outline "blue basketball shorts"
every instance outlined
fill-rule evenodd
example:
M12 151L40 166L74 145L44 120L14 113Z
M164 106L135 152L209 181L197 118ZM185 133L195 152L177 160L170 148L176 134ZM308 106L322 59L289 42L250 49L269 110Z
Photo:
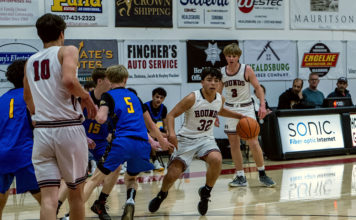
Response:
M96 147L93 149L89 149L89 150L92 154L93 155L95 160L97 161L95 162L99 162L103 155L104 155L107 145L108 147L108 142L104 141L105 142L101 142L97 141L98 142L94 142L96 143Z

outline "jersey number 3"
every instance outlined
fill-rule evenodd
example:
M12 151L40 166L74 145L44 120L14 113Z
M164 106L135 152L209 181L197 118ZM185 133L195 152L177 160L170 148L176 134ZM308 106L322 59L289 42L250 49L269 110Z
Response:
M34 70L34 81L39 81L40 79L45 80L49 78L50 76L49 60L48 59L44 59L46 60L42 60L39 64L39 61L35 61L33 64Z

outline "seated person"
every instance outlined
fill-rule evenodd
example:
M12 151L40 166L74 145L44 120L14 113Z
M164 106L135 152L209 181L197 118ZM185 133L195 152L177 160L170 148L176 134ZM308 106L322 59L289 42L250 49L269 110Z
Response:
M320 81L318 73L312 73L314 72L310 73L308 83L309 81L309 87L303 90L302 94L304 98L304 99L308 105L312 105L318 108L323 106L324 94L320 91L317 88L318 85Z
M166 96L167 96L167 92L163 88L160 87L156 88L152 91L152 100L150 101L145 103L145 104L152 119L161 132L164 137L166 136L167 124L166 119L167 113L167 109L163 102L164 101ZM158 162L155 150L151 150L151 157L156 170L162 171L165 168Z
M297 78L293 80L293 86L287 90L279 96L278 109L297 109L306 108L303 98L302 90L303 86L303 80L299 78Z
M337 86L334 91L335 92L331 92L327 97L327 98L336 97L351 97L351 95L347 89L348 85L348 82L346 77L339 77L336 86ZM351 105L353 105L352 103Z

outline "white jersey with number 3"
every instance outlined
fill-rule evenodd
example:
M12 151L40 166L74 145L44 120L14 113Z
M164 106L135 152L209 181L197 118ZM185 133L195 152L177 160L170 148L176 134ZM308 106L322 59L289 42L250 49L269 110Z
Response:
M195 102L193 106L184 113L185 114L184 118L184 122L181 128L178 133L178 135L190 138L196 138L208 136L213 136L213 131L214 123L218 114L222 107L222 98L220 94L216 92L216 98L212 102L208 102L204 97L201 90L197 90L193 92L195 95Z
M240 64L239 70L235 73L230 75L226 73L226 67L221 68L222 78L222 82L224 86L225 90L225 99L226 103L234 104L241 103L247 103L251 101L251 97L250 84L249 82L245 80L245 76L246 66L245 64Z
M31 118L36 121L59 121L80 119L82 116L82 111L80 106L76 99L69 92L62 83L62 71L61 64L58 58L58 52L61 47L54 46L46 48L38 52L30 57L26 65L26 74L29 84L35 107L35 115Z

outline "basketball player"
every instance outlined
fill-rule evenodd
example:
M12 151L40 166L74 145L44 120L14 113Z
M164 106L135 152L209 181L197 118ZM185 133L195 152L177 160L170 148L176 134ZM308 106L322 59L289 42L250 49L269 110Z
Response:
M128 77L128 73L125 67L121 65L116 65L107 68L106 75L110 82L113 89L103 94L100 103L100 107L96 117L96 121L102 124L106 122L109 116L112 119L115 130L111 147L104 156L104 160L98 165L97 172L93 175L85 186L85 198L87 199L93 190L93 187L100 183L108 175L116 170L122 163L127 162L127 171L125 175L125 181L127 188L127 198L122 219L133 219L134 213L134 201L136 194L137 187L136 178L139 173L143 171L152 170L154 166L149 162L151 147L148 141L147 128L153 136L157 138L160 144L163 149L169 149L173 150L173 145L171 146L162 136L159 130L153 122L147 111L143 114L143 104L139 98L132 92L125 88ZM150 122L149 124L147 119L148 117Z
M228 65L224 67L221 70L223 76L221 85L219 90L220 94L225 87L226 100L225 107L231 110L242 114L252 118L256 119L255 115L253 102L251 98L250 83L254 88L257 96L260 101L260 107L258 111L258 118L263 119L266 114L266 110L264 94L255 74L251 67L247 65L238 63L242 52L236 43L233 43L226 46L223 51ZM225 124L224 130L228 137L231 148L231 152L232 158L235 164L236 172L236 176L233 181L228 184L233 187L242 186L242 187L247 186L247 183L243 168L243 160L240 145L240 138L236 132L236 126L239 120L227 120ZM264 186L271 187L275 185L274 181L266 175L265 171L263 155L261 148L258 141L258 137L247 140L247 142L251 150L259 172L259 180Z
M108 145L108 140L111 136L112 130L111 120L103 124L99 124L96 120L94 120L87 118L87 112L85 108L83 112L86 119L83 123L86 133L87 137L94 141L96 143L92 149L89 145L89 151L91 152L97 163L99 163ZM106 201L120 174L120 167L117 170L113 172L104 179L102 190L98 200L95 201L91 208L92 211L99 215L99 219L110 219L105 207ZM95 68L92 74L92 78L95 86L94 90L90 91L89 93L92 99L97 106L101 105L100 104L100 99L102 94L110 89L111 85L110 81L106 78L106 68ZM65 198L60 194L58 204L57 213L59 209ZM65 193L65 191L60 190L61 193Z
M64 32L66 24L61 17L53 14L45 14L38 19L36 23L37 32L44 45L44 49L30 57L25 67L24 88L24 98L35 122L34 137L34 144L32 157L37 181L41 191L41 204L40 219L56 220L56 213L58 197L58 188L62 177L70 190L68 198L70 209L70 218L78 220L85 218L83 194L83 187L87 174L88 152L88 146L84 128L82 124L84 119L80 105L76 97L80 97L82 107L87 109L89 118L94 118L97 110L88 92L81 87L77 78L78 50L75 46L64 46Z
M18 194L30 191L34 198L40 203L40 191L36 181L35 172L31 160L33 144L33 135L31 121L23 96L23 83L25 60L16 60L7 69L6 76L8 81L16 87L8 91L0 97L0 165L0 220L2 219L2 212L6 204L9 193L9 189L13 181L14 177L16 177L16 193Z
M162 186L160 191L154 199L150 203L148 208L150 212L156 212L165 198L167 197L169 189L180 176L188 167L192 161L193 157L197 157L205 161L208 165L206 176L206 182L205 186L200 187L198 192L200 197L200 201L198 205L198 210L201 215L205 215L208 209L208 203L211 191L221 171L222 156L213 136L213 128L214 122L218 114L226 117L230 117L239 119L243 117L242 114L236 113L223 108L224 98L217 91L220 81L222 76L220 70L213 68L204 68L201 74L201 79L202 89L192 92L180 101L167 116L168 130L168 140L177 147L177 150L173 153L168 167L168 171L163 180ZM183 126L179 131L177 137L174 128L174 119L183 113L185 114Z

